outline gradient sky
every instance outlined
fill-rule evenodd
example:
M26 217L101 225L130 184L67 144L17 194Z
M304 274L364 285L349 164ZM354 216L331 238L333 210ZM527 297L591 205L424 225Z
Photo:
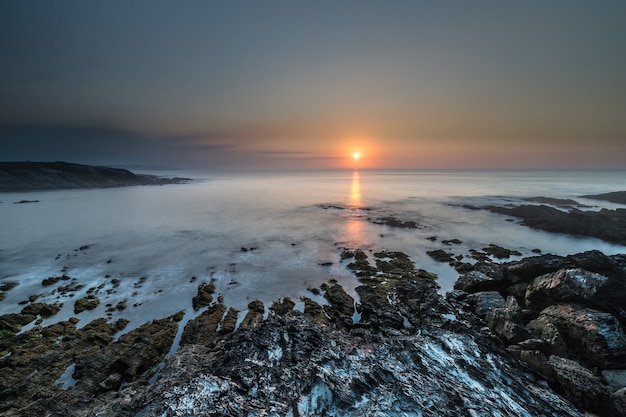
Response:
M394 168L626 168L626 2L621 0L596 2L571 0L507 2L499 1L170 1L0 1L0 160L59 160L105 164L142 164L184 167L247 168L320 168L352 166ZM358 162L349 160L353 151L363 154Z

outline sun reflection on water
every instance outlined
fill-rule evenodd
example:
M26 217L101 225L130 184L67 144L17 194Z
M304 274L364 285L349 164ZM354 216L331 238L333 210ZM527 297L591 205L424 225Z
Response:
M348 204L350 215L347 221L347 236L350 244L358 248L363 240L363 220L361 217L361 198L360 175L358 170L354 170L352 177Z

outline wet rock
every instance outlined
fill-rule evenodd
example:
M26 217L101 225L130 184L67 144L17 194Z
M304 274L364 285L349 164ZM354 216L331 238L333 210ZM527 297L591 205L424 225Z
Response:
M78 314L86 310L92 310L96 308L99 304L99 299L94 295L89 295L79 299L75 301L74 308L74 314Z
M228 310L221 323L219 333L222 334L226 334L235 331L239 312L240 311L231 307Z
M294 301L287 297L286 297L281 300L274 301L270 309L275 315L283 315L294 309L295 303Z
M535 372L550 382L555 382L554 372L548 363L549 358L543 351L528 349L523 349L516 345L512 345L508 347L509 352L515 357L530 367Z
M297 415L301 417L321 415L388 415L392 412L398 414L460 417L470 415L557 415L565 417L582 416L575 408L539 384L508 357L495 357L488 342L477 341L470 335L435 329L422 336L390 338L375 343L350 337L347 333L332 329L293 311L283 317L277 316L254 328L237 332L209 351L193 346L186 347L175 357L168 360L156 383L149 387L130 383L108 401L91 404L90 413L104 417L144 415ZM60 406L54 403L49 405L53 411Z
M321 322L328 322L328 318L323 308L320 304L309 298L305 297L302 301L304 302L304 314L309 317L320 321Z
M427 251L427 253L430 257L439 262L449 263L454 261L454 258L449 254L443 250L439 249L435 250Z
M203 283L198 287L197 295L192 298L192 303L194 310L198 310L200 308L211 304L213 300L212 294L214 294L215 290L215 286L211 283Z
M417 222L409 220L410 221L403 221L398 219L394 217L386 217L375 220L370 220L375 224L384 225L392 227L412 229L416 229L420 227Z
M531 333L548 344L549 349L544 353L549 354L553 354L561 357L568 358L570 357L569 349L558 327L549 316L542 315L526 324L526 329Z
M526 258L520 261L508 264L506 270L506 279L512 283L525 282L530 282L537 277L564 268L572 266L571 262L560 256L547 254L548 255L543 255Z
M244 328L254 327L263 321L265 310L263 303L259 300L255 300L248 304L248 312L241 323L241 327Z
M599 200L607 201L620 204L626 204L626 191L616 191L618 192L613 192L591 195L584 195L580 197Z
M626 367L626 336L620 324L615 317L610 314L573 304L559 304L548 307L541 312L540 317L554 324L562 336L570 352L578 356L583 364L593 367L598 366L603 369L612 368Z
M28 324L36 319L36 315L32 314L11 313L0 316L0 332L5 331L3 332L17 333L21 330L24 325Z
M370 285L363 285L356 288L360 298L360 304L359 309L361 313L361 322L371 323L372 327L376 329L404 329L404 321L402 317L394 306L390 304L387 289L381 285L376 286Z
M483 292L479 292L468 295L465 299L466 303L471 306L479 317L483 318L490 312L497 308L501 308L505 307L505 299L496 291L487 291Z
M352 324L352 317L354 310L354 299L349 295L345 291L341 286L335 283L324 283L321 288L324 292L324 296L331 304L324 306L326 314L337 326L344 327L350 327Z
M513 255L518 256L522 254L520 252L504 248L494 244L490 244L489 246L482 249L485 252L499 259L503 259L511 257Z
M376 268L381 272L393 274L400 274L411 271L415 268L414 262L405 254L401 252L394 252L382 251L374 253Z
M476 292L488 290L494 290L500 286L500 281L479 271L474 270L461 275L454 284L454 289L470 292Z
M524 225L534 228L554 232L595 237L610 242L626 246L626 209L602 209L598 211L583 211L573 208L567 212L544 205L536 206L525 205L511 208L492 206L484 207L490 211L505 214L521 218Z
M178 326L172 317L151 321L119 337L117 341L108 344L93 354L77 357L74 378L79 379L76 387L84 391L94 393L103 389L107 390L119 388L121 382L129 382L141 379L147 380L152 373L154 368L169 350L177 331ZM121 377L114 375L118 373Z
M50 317L58 313L58 311L62 308L62 304L54 304L36 303L32 303L22 309L21 313L27 315L38 315L44 318Z
M553 369L554 377L569 399L573 401L575 405L584 410L588 410L601 416L624 416L624 412L616 400L607 389L606 385L588 369L582 366L575 361L555 356L551 356L548 361L548 365Z
M516 343L531 337L531 334L524 328L520 309L515 298L510 295L506 300L505 305L500 308L493 308L486 316L486 323L497 336L505 341L509 344Z
M574 206L581 206L578 202L572 199L565 199L555 198L549 197L540 196L536 197L532 197L524 198L525 201L529 201L538 203L543 204L549 204L557 206L566 208L570 208Z
M601 371L601 374L611 389L612 391L616 392L626 387L626 369L616 369L614 370L605 370Z
M194 319L189 321L185 327L182 334L180 343L181 345L194 344L200 344L205 345L213 341L218 334L218 326L226 310L226 306L220 303L211 306Z
M543 275L536 278L528 285L525 296L525 302L528 307L533 309L540 310L550 305L562 302L583 302L590 299L595 295L599 288L606 284L609 279L605 276L578 268L562 269L556 272Z

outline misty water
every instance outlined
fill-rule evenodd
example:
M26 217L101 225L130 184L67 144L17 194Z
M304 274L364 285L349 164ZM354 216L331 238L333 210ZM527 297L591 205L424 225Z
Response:
M39 302L64 302L64 308L56 315L43 321L43 326L72 317L74 301L94 288L101 303L95 310L79 313L79 327L98 317L106 317L107 306L126 299L127 309L113 312L108 318L129 318L127 331L148 321L185 310L187 320L197 314L190 303L200 283L212 281L227 305L240 309L242 318L251 300L262 300L268 308L273 300L287 296L297 301L303 296L325 301L308 290L335 278L352 295L359 282L340 259L341 248L361 248L366 251L390 250L406 252L418 267L437 274L442 293L450 290L458 275L449 265L432 260L425 251L439 249L467 256L470 249L480 249L492 243L530 255L535 248L547 253L566 255L597 248L607 254L626 253L626 247L590 238L532 230L504 215L467 209L462 205L515 204L532 195L575 199L593 209L619 207L613 204L584 199L580 195L624 190L624 171L343 171L275 173L157 172L162 175L191 177L191 183L175 185L0 194L0 283L12 281L19 283L0 304L0 314L21 311L19 302L40 293ZM43 288L42 279L65 274L84 286L70 297L54 291L61 283ZM420 224L418 229L393 228L370 221L390 216ZM463 243L447 246L441 242L446 239L458 239ZM40 200L36 203L12 204L22 200ZM111 280L120 279L116 289Z

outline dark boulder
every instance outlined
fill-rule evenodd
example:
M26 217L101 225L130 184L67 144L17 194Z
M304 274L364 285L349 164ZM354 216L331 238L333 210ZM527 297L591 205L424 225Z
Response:
M613 315L574 304L557 304L542 310L540 317L554 324L563 338L570 352L580 358L581 362L591 367L597 366L604 369L626 367L626 336L619 322Z
M528 285L525 296L525 303L527 307L537 310L541 310L548 306L562 302L584 302L591 299L597 292L600 287L604 286L608 281L608 277L578 268L572 268L570 269L561 269L556 272L543 275L536 278Z
M516 343L531 337L531 334L523 327L521 311L515 297L509 296L506 300L504 307L494 308L488 312L485 319L487 324L496 335L507 343Z
M484 292L479 292L470 294L465 298L465 302L471 306L478 317L484 318L489 313L495 309L505 307L505 300L498 291L486 291Z
M548 365L551 367L555 379L568 397L574 404L582 409L587 410L602 416L613 416L617 417L626 415L617 400L608 390L606 385L588 369L582 366L575 361L555 356L551 356L548 361Z

